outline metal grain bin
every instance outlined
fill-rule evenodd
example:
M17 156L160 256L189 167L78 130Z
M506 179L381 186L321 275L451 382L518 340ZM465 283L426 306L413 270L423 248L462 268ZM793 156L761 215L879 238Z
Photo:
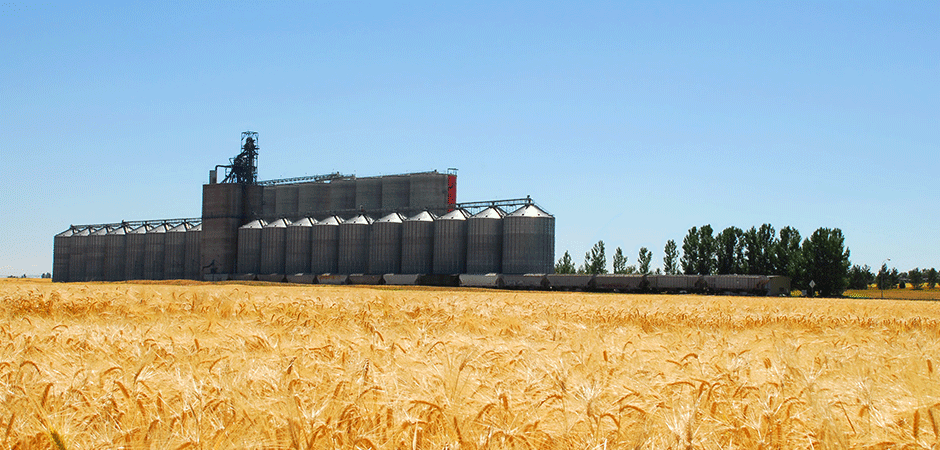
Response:
M299 186L294 184L276 186L276 199L275 216L283 218L294 218L298 216L299 200Z
M86 281L85 272L86 274L86 260L85 256L88 240L88 236L95 230L88 228L82 228L74 233L70 238L69 267L69 277L70 281L74 281L81 282Z
M470 217L467 221L467 261L466 274L477 274L502 273L502 255L503 219L505 212L496 207L490 207Z
M405 175L395 175L382 177L381 208L386 211L395 210L407 210L410 205L410 177Z
M126 236L131 230L127 225L122 225L111 230L105 237L106 251L104 273L104 279L108 281L122 281L126 279L125 273L126 267Z
M402 242L402 226L405 219L400 213L391 213L373 222L370 233L368 267L367 272L371 274L378 274L399 273L401 268Z
M359 178L356 181L355 194L356 192L355 207L361 210L370 211L379 210L382 206L382 182L381 178L375 177Z
M338 265L337 269L339 274L363 274L367 272L368 262L369 236L373 219L365 215L360 214L343 222L339 225L339 232Z
M555 218L533 204L529 204L518 209L503 219L503 273L510 274L541 273L549 274L554 272Z
M291 223L287 229L285 247L285 274L291 275L298 274L309 274L311 266L312 229L317 220L309 218L304 218Z
M238 242L237 273L242 274L256 274L260 272L261 255L262 229L267 223L262 219L258 219L241 226L238 231Z
M150 229L145 236L146 247L144 261L144 278L150 280L160 280L164 279L165 269L166 240L166 234L170 227L166 224L161 224Z
M70 238L76 231L72 226L70 228L54 236L53 263L53 282L66 282L70 281L69 276L70 242Z
M166 233L165 240L164 279L172 280L185 278L186 244L186 234L191 225L183 223L175 227L170 228Z
M87 246L85 251L86 259L86 270L85 277L87 281L102 281L105 279L106 247L106 236L112 228L105 226L89 234L87 241Z
M330 210L334 212L348 211L352 211L356 209L356 179L341 179L333 180L329 183L330 187Z
M262 217L269 219L275 217L276 213L277 190L277 186L264 186L262 196Z
M313 225L311 236L311 273L318 274L336 274L338 269L338 259L339 225L343 220L336 216L329 216L323 220L319 221Z
M298 202L298 217L303 216L307 216L315 218L324 218L327 211L330 211L330 185L326 183L307 183L299 185Z
M467 219L469 215L466 211L458 209L439 217L435 222L435 228L433 260L433 273L442 275L466 273L467 237Z
M186 237L186 260L184 265L185 279L201 280L201 247L202 225L201 223L187 230Z
M261 239L261 267L259 273L266 274L285 274L286 241L287 235L287 228L291 223L286 219L279 219L265 225L262 230Z
M405 219L402 225L402 252L401 273L408 274L431 274L433 269L435 221L438 217L427 211Z
M127 233L125 239L126 243L125 276L125 280L138 280L145 279L144 272L146 249L146 234L151 227L148 225L142 225Z

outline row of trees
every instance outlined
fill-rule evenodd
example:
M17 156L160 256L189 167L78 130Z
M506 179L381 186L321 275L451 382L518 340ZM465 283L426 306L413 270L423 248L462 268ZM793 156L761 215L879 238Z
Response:
M925 286L930 289L935 288L940 282L936 268L927 269L915 268L905 272L900 272L895 268L889 269L885 262L876 276L869 266L853 266L849 272L849 289L867 289L871 285L875 283L878 289L891 289L899 287L904 288L906 284L910 284L913 289L921 289Z
M850 284L850 251L844 246L844 237L840 229L819 228L808 238L802 240L799 231L789 226L783 228L777 233L772 225L764 224L759 227L752 227L746 231L736 227L729 227L716 234L710 225L691 227L683 241L681 257L676 242L670 239L664 247L663 266L657 273L674 274L678 273L703 275L724 274L783 275L790 277L793 288L813 290L824 296L840 295ZM600 240L585 256L584 264L576 269L567 250L555 266L556 273L607 273L604 243ZM641 247L638 257L638 266L628 265L620 247L615 250L613 262L614 273L628 273L649 274L652 255L647 248Z

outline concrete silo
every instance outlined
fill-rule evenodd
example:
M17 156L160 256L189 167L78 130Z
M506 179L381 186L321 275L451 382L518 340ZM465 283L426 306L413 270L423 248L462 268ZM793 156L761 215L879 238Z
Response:
M350 179L339 179L333 180L329 183L330 189L330 210L334 212L352 211L357 209L356 200L356 178Z
M405 219L402 225L402 251L401 274L419 274L423 275L433 273L435 223L437 216L427 211L425 211Z
M433 273L440 275L449 275L466 273L467 242L467 223L468 213L460 208L438 218L435 222Z
M285 218L294 218L298 215L299 201L299 186L296 184L288 184L284 185L280 185L276 187L276 202L275 213L276 217Z
M373 222L371 228L369 239L369 253L367 273L374 274L393 274L400 273L401 267L402 243L402 227L405 218L398 213L391 213Z
M477 274L502 273L502 252L503 230L503 219L506 213L497 207L490 207L470 217L467 221L467 261L466 274Z
M385 176L381 178L381 208L386 211L407 210L410 206L410 177L403 175L395 175L393 176Z
M258 274L260 270L261 256L261 233L263 228L267 223L262 219L258 219L241 226L238 231L238 242L237 273L242 274Z
M369 237L373 220L368 216L360 214L344 221L339 225L338 236L338 265L337 270L339 274L363 274L367 272L368 261Z
M382 206L382 179L378 177L369 177L367 178L360 178L356 179L355 190L356 199L355 200L355 207L360 210L373 211L380 209Z
M325 217L325 212L330 210L330 184L321 182L307 183L299 185L298 202L298 217L305 216L320 219ZM313 213L317 213L316 217Z
M528 204L507 215L503 220L503 274L517 274L536 273L549 274L554 272L555 218L533 204Z

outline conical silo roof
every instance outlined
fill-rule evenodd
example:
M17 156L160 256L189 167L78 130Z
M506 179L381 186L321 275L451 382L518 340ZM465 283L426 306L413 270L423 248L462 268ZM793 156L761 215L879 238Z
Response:
M267 223L267 222L262 219L258 219L253 221L252 221L241 226L240 229L260 229L264 227Z
M375 220L374 223L401 223L406 219L402 215L396 212L392 213Z
M439 217L428 211L424 211L408 218L404 221L415 222L432 222Z
M190 228L189 224L184 222L179 225L178 225L167 230L167 232L176 233L186 232Z
M313 225L320 225L331 226L338 225L344 221L339 217L334 215L326 218L317 222Z
M342 224L351 225L369 225L375 221L372 218L363 214L361 214L346 220L342 222Z
M544 211L538 207L533 204L529 204L524 206L509 214L509 216L514 217L553 217L552 215Z
M469 213L462 209L457 209L439 217L438 220L466 220L470 216Z
M271 222L264 225L264 228L285 228L290 225L290 221L284 218L282 218Z
M308 227L313 225L317 223L315 219L307 217L308 218L303 218L293 222L290 225L290 227Z
M500 219L506 216L506 213L501 209L497 207L489 207L478 213L470 217L470 219Z

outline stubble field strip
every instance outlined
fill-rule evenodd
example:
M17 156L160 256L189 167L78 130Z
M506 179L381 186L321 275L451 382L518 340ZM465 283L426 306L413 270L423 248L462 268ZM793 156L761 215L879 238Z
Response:
M249 448L253 449L364 448L390 449L581 448L939 448L940 420L940 306L929 302L446 290L298 286L115 284L56 284L22 281L0 282L0 448Z

